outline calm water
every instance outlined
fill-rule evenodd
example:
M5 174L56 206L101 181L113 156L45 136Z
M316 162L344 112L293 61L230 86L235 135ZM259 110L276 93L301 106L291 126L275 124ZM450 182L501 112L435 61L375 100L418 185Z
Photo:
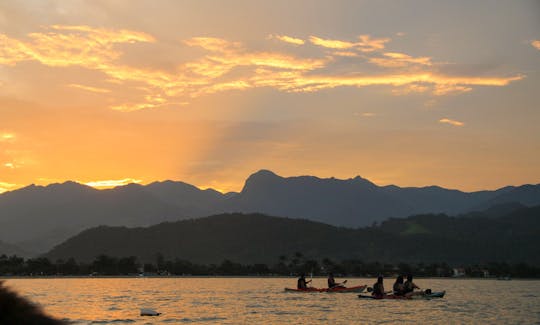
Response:
M540 281L518 281L435 279L419 279L415 281L421 288L431 288L435 291L446 290L448 294L443 299L423 300L360 300L355 293L330 294L326 293L284 293L284 287L294 287L296 279L278 278L79 278L73 279L59 278L55 279L8 279L5 284L40 305L48 313L76 324L109 323L151 324L160 323L252 324L317 323L347 324L376 322L383 323L407 322L412 323L433 323L540 324ZM139 317L140 308L152 308L163 314L157 317ZM349 279L348 285L372 284L374 279ZM314 279L315 286L322 286L326 279ZM390 287L393 281L386 279L386 286Z

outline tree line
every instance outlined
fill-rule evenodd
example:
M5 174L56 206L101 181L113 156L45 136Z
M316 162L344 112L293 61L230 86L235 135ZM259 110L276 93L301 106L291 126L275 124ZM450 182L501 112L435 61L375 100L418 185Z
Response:
M45 257L41 257L25 259L17 256L0 255L0 276L80 276L97 275L101 276L152 275L199 275L222 276L243 276L247 275L262 276L293 276L303 273L315 276L324 276L330 272L340 276L374 277L380 274L387 276L392 276L396 274L412 274L416 276L437 277L465 276L472 277L497 277L540 278L540 267L523 263L513 264L498 262L470 265L451 266L446 263L399 263L395 264L374 262L365 262L358 259L338 261L334 261L329 258L318 260L305 258L302 253L297 252L290 256L282 255L273 265L261 264L242 264L226 259L219 264L197 264L182 259L166 260L161 254L157 254L154 262L139 262L136 256L124 257L115 257L104 255L99 255L90 263L78 262L73 258L51 261Z

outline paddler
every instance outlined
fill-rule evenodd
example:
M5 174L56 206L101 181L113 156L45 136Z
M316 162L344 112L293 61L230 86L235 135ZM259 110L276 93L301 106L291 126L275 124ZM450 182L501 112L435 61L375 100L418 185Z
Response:
M414 289L421 289L412 281L413 279L412 273L407 275L407 280L403 285L405 295L409 296L423 294L423 292L422 291L418 292L414 292Z
M307 283L311 282L311 280L308 280L306 281L304 273L301 273L297 283L297 289L307 289Z
M332 272L329 272L328 277L328 288L333 289L331 288L340 287L344 287L343 283L336 283Z
M373 288L372 295L376 297L376 298L380 298L384 297L385 293L385 291L383 283L383 277L381 274L379 277L378 275L377 281L373 286Z
M398 296L402 296L406 294L405 293L404 280L402 275L398 275L395 282L393 286L393 294Z

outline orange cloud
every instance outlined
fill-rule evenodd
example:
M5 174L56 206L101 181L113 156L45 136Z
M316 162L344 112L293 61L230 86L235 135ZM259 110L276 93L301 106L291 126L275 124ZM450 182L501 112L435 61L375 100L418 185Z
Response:
M446 118L444 118L439 120L439 123L448 124L455 126L461 127L464 126L464 123L459 121Z
M368 61L379 66L389 68L395 68L406 67L412 64L430 66L432 65L431 58L429 57L413 57L403 53L389 52L382 54L385 56L382 58L378 57L370 58Z
M285 35L271 35L270 38L274 38L283 42L284 42L296 45L301 45L305 44L305 41L301 39L287 36Z
M540 40L533 40L531 43L532 46L539 50L540 50Z
M425 92L429 90L436 96L471 91L473 86L504 86L513 81L520 80L524 76L502 77L449 76L437 72L430 57L415 57L399 52L382 52L390 38L373 38L368 35L360 35L357 42L321 38L310 35L310 42L321 47L337 50L331 55L324 53L322 57L302 57L278 52L249 50L240 43L213 37L196 37L185 40L184 45L201 48L207 52L204 56L178 64L176 71L163 71L155 69L145 69L128 65L122 63L123 52L115 45L126 43L156 43L153 36L136 31L103 29L86 26L67 26L53 25L46 32L28 34L29 41L22 41L0 34L0 64L14 66L20 61L33 60L52 67L78 66L103 73L106 77L103 81L116 83L115 87L132 87L131 98L120 101L113 99L107 103L111 109L126 112L155 108L164 106L185 104L187 99L229 90L245 90L257 87L268 87L287 92L311 92L345 86L362 87L373 85L384 85L392 87L394 93L404 95L413 92ZM348 56L386 68L382 71L350 71L346 74L333 72L332 66ZM68 87L97 93L108 94L110 90L68 82ZM273 37L281 41L300 44L300 39L279 35ZM414 66L414 71L402 71L404 67Z
M385 47L385 43L389 42L391 38L373 38L369 35L359 35L359 42L353 42L340 40L330 39L324 39L314 36L310 36L310 42L316 45L327 48L340 50L353 49L357 50L361 52L371 52L379 50L383 50Z
M382 50L385 48L385 44L389 42L390 42L391 38L373 38L372 39L370 35L360 35L359 37L360 41L357 45L360 51L365 52L370 52L378 50Z
M154 38L144 33L126 30L113 30L94 28L87 26L66 26L52 25L47 33L29 33L30 42L26 42L8 38L6 35L1 35L2 46L0 52L2 59L1 63L12 65L24 60L34 60L49 66L80 66L99 69L105 69L108 63L115 60L120 56L121 52L113 48L115 44L141 42L155 42Z
M355 43L345 41L337 40L323 39L318 37L312 36L310 36L310 42L316 45L328 48L335 49L349 49L355 46Z
M79 89L92 92L99 93L108 93L111 91L107 89L94 87L77 84L68 84L67 87Z

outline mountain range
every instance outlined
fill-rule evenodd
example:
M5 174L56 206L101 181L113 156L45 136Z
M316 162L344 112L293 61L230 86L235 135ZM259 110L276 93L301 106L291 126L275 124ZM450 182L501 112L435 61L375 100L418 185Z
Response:
M211 189L202 190L190 184L174 181L155 182L147 185L131 184L111 189L99 190L73 182L43 186L32 185L0 195L0 240L30 252L39 253L45 252L61 242L85 229L100 225L138 227L152 225L167 221L174 221L232 212L257 213L293 218L301 218L337 226L361 227L392 218L401 218L416 214L433 213L443 213L453 215L484 209L505 203L513 203L531 206L540 204L540 185L509 186L493 191L465 192L433 186L420 188L391 186L378 186L360 176L344 180L332 178L324 179L312 176L281 177L268 170L262 170L249 176L241 192L224 194Z
M155 262L158 254L169 260L179 259L202 264L219 263L226 259L242 263L257 263L274 264L283 256L293 256L300 251L305 258L319 260L326 258L334 260L359 259L365 261L423 263L444 262L455 264L467 264L495 262L522 263L540 265L540 206L529 208L523 207L501 215L495 209L457 217L428 214L387 220L378 225L355 229L338 227L307 220L272 217L259 214L224 214L203 218L163 223L149 227L130 228L102 226L86 230L57 246L45 255L52 261L74 257L79 261L90 262L102 254L114 257L136 256L140 262Z

